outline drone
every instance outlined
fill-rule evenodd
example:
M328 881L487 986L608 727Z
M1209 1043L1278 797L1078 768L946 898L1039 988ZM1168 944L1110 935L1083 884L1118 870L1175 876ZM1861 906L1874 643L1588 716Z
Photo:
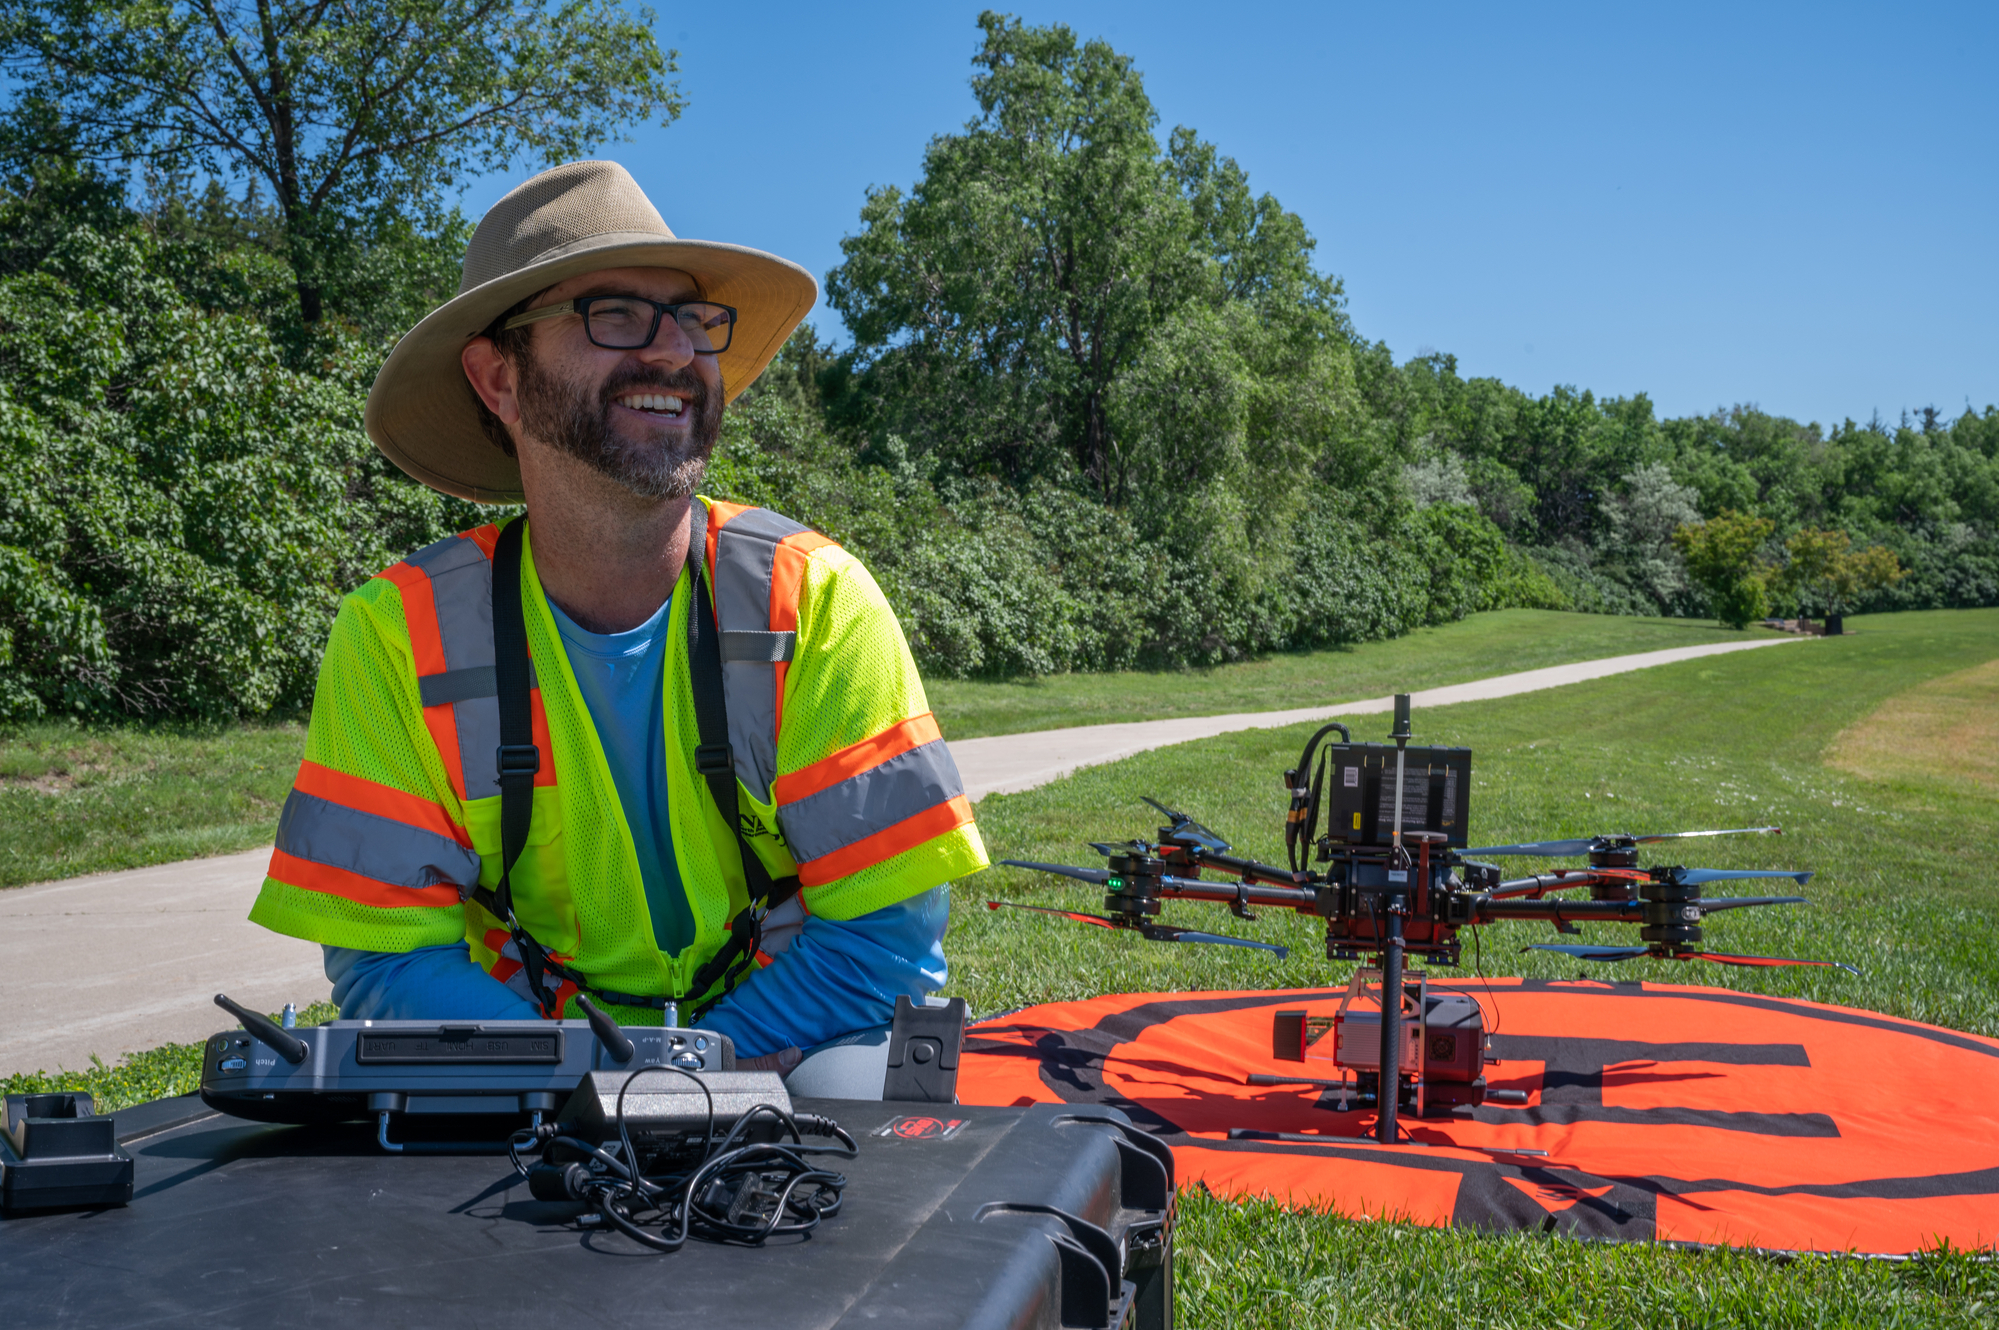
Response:
M1721 836L1782 834L1778 826L1585 838L1467 847L1472 752L1465 748L1411 746L1410 697L1397 695L1391 745L1354 742L1347 725L1329 722L1310 737L1295 767L1285 771L1287 868L1240 857L1223 837L1186 814L1146 798L1167 820L1154 841L1091 842L1107 862L1103 869L1011 859L1000 862L1105 887L1104 915L998 900L987 908L1016 907L1166 943L1226 945L1288 955L1283 946L1158 922L1164 900L1223 904L1237 919L1254 920L1257 908L1281 908L1323 917L1328 960L1373 962L1354 973L1338 1016L1328 1019L1279 1012L1274 1037L1277 1058L1303 1062L1311 1043L1332 1033L1335 1061L1360 1102L1377 1108L1375 1141L1396 1143L1398 1108L1424 1115L1484 1103L1482 1019L1475 1004L1455 994L1431 994L1421 972L1404 972L1407 958L1454 967L1461 959L1460 931L1510 919L1547 920L1561 935L1577 935L1583 922L1637 924L1638 945L1535 943L1524 948L1609 964L1642 957L1746 966L1824 966L1860 973L1845 963L1720 952L1706 946L1706 916L1728 910L1809 903L1796 895L1708 897L1709 884L1761 878L1809 882L1811 871L1639 866L1640 846ZM1586 857L1587 865L1507 879L1493 859ZM1383 1094L1381 1068L1395 1068L1393 1092Z

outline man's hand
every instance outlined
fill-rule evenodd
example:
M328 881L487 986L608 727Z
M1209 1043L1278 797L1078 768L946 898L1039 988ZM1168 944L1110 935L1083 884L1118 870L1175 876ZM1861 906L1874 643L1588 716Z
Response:
M739 1058L735 1065L737 1070L775 1071L782 1077L788 1075L802 1060L802 1051L795 1047L788 1047L773 1053L746 1059Z

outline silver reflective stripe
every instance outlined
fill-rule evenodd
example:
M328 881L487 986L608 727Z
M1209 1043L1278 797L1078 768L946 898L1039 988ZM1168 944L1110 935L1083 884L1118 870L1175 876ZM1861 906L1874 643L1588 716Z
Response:
M760 936L760 951L773 958L783 954L802 930L805 917L801 895L794 894L765 917Z
M418 677L421 703L424 707L450 704L497 695L496 666L488 665L449 670L444 673ZM531 662L528 680L531 688L538 686L538 678Z
M459 695L450 698L457 732L462 783L467 800L497 796L499 789L495 755L499 746L499 714L495 688L487 686L482 693L469 690L473 680L489 680L495 663L491 609L491 562L475 541L452 536L414 553L407 560L429 575L447 671L418 681L429 706L429 687L448 688L452 685L428 683L464 673L468 687Z
M919 746L812 795L781 807L778 811L783 832L797 862L801 864L833 852L964 793L962 781L944 740L938 739Z
M488 665L449 670L444 673L418 677L422 705L426 708L496 695L495 667Z
M443 881L462 887L477 883L481 860L477 852L435 832L352 808L293 789L283 808L275 848L298 859L344 870L391 885L421 890Z
M792 661L797 634L791 631L779 632L738 630L730 630L721 632L721 657L724 662L775 663Z
M718 530L713 585L719 623L725 645L732 634L740 632L769 632L775 547L780 541L811 529L763 509L749 509L736 516ZM777 692L772 656L732 660L725 655L723 668L730 742L738 778L758 801L767 801L776 773Z
M516 967L504 982L505 986L530 1003L536 1003L516 944L510 936L498 952L499 957L513 962Z

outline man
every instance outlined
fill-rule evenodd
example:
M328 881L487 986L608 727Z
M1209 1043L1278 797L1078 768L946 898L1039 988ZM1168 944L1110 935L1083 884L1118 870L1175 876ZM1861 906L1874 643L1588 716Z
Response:
M895 618L861 564L818 533L770 513L695 497L727 401L757 377L815 301L816 282L795 264L741 246L677 239L621 166L583 161L526 181L485 215L469 246L459 293L401 339L371 390L365 422L378 448L420 482L476 502L525 502L527 516L438 542L380 574L344 600L322 664L306 751L252 920L320 944L345 1017L470 1019L575 1016L583 993L623 1023L657 1023L672 1000L680 1018L732 1036L741 1057L784 1070L823 1046L797 1073L810 1092L879 1096L881 1049L895 1000L941 987L949 879L987 864L968 805Z

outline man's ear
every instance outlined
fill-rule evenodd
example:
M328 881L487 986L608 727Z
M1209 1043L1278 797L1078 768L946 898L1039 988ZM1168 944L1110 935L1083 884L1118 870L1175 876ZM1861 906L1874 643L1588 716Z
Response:
M517 399L517 376L514 368L501 353L492 338L478 335L467 342L461 353L461 363L465 374L474 391L491 413L507 426L517 424L521 417Z

